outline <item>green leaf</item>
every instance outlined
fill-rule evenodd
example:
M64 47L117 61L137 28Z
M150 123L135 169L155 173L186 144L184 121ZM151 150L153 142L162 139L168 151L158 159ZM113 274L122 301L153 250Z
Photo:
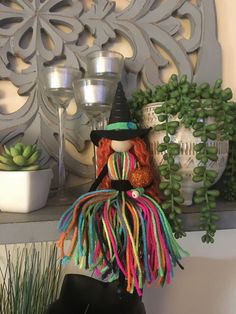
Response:
M207 154L208 159L210 159L212 161L217 161L218 160L218 156L216 155L211 154Z
M212 154L217 154L218 150L217 151L217 147L207 147L206 149L207 153Z
M206 235L203 235L201 238L202 242L205 243L206 241Z
M171 170L175 172L179 170L180 168L181 167L177 164L173 164L175 165L171 165L170 168Z
M159 144L157 148L158 153L159 152L162 152L166 150L167 149L167 145L165 144Z
M173 157L169 157L168 159L168 163L169 165L173 165L174 163L174 158Z
M201 160L203 164L207 164L208 161L208 157L206 156L201 156L203 157L199 160Z
M176 217L176 221L180 224L182 223L182 219L180 217Z
M170 137L166 135L163 139L165 143L169 143L170 139Z
M209 139L214 140L216 140L217 136L215 133L208 133L207 135Z
M180 79L180 83L181 85L186 83L187 81L187 75L183 74L185 75L182 75Z
M177 103L177 99L173 98L172 98L168 100L168 103L171 105L176 105Z
M164 108L163 107L159 107L157 108L153 111L157 114L159 114L164 112Z
M176 74L172 74L170 78L172 81L178 81L178 76Z
M215 82L214 88L216 89L221 87L223 81L221 80L223 79L217 79Z
M166 189L169 185L169 182L165 181L164 181L159 184L159 188L162 190Z
M203 181L203 177L198 175L199 176L195 175L192 177L192 180L195 182L199 182Z
M204 196L206 191L203 187L202 188L198 188L195 192L197 196Z
M178 204L183 204L184 202L184 198L181 196L177 196L179 197L174 197L174 201Z
M230 88L226 88L222 93L222 98L225 100L230 100L233 96L232 90Z
M171 176L173 177L172 178L177 181L180 182L184 179L183 178L182 175L176 174Z
M205 133L201 130L195 130L193 133L194 138L195 137L199 137L203 135Z
M24 166L26 163L26 158L22 155L18 155L14 157L13 158L14 163L18 166Z
M158 131L162 131L165 130L166 127L166 123L162 123L164 124L159 124L154 127L154 130L158 132Z
M210 231L214 233L216 232L216 226L213 222L210 226Z
M204 187L207 188L211 187L212 186L212 182L209 180L205 180L203 183Z
M203 143L199 143L199 144L194 145L194 149L196 152L200 152L202 149L203 147L204 149L204 144Z
M166 202L168 201L162 203L162 208L166 210L171 208L171 202Z
M194 203L196 204L200 204L204 202L205 201L205 197L195 196L194 199Z
M216 171L212 170L206 170L206 176L210 178L214 178L213 179L217 178L218 174Z
M171 143L170 142L169 147L175 149L179 149L180 147L180 145L176 143Z
M168 131L170 135L174 135L176 133L176 129L172 127L170 127L169 126Z
M209 83L203 83L199 86L201 90L209 89L210 88Z
M160 170L164 170L168 169L168 165L164 164L163 165L159 165L158 168L160 172Z
M206 116L206 112L204 110L200 110L198 113L199 118L205 118Z
M213 123L214 124L210 124L206 126L206 130L211 131L216 131L217 129L217 124Z
M173 149L172 151L172 155L175 156L179 155L180 153L180 148L178 149Z
M170 196L171 194L171 190L168 188L166 188L163 193L164 193L165 196Z
M206 99L203 103L204 107L206 108L207 107L211 107L213 103L213 100L211 99Z
M208 204L209 208L212 209L216 208L216 202L212 201L209 201Z
M178 98L179 94L179 92L180 91L176 90L172 92L171 91L170 96L172 98Z
M208 139L206 135L204 134L200 137L202 142L207 142L207 138Z
M203 175L205 171L206 167L202 166L197 166L199 167L195 167L193 171L195 173L193 174L199 175Z
M202 153L197 153L196 155L196 159L199 160L201 160L204 156L204 154Z
M172 220L176 219L175 218L175 214L176 213L172 212L169 214L169 218Z
M18 150L13 147L10 147L10 152L12 157L14 157L18 155L19 155L19 154Z
M173 189L172 190L173 196L176 197L180 196L181 195L179 190Z
M178 214L180 215L182 213L182 209L178 207L174 207L174 211Z
M181 186L180 183L176 182L175 181L172 185L173 188L177 190L180 190Z
M204 124L202 122L198 122L194 124L193 125L193 129L195 130L199 130L203 128Z
M169 121L167 125L170 127L176 128L179 127L179 122L177 121L170 121L170 123Z
M169 170L167 169L165 170L160 170L160 175L164 177L169 174Z
M166 152L163 156L163 159L166 160L170 157L169 156Z
M158 116L158 120L161 122L162 122L166 121L168 116L164 114L162 114Z

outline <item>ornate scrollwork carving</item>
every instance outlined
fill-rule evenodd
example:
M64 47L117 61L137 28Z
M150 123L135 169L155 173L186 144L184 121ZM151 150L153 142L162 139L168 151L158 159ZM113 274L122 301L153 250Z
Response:
M132 57L126 58L123 82L128 96L137 88L140 76L145 85L151 87L162 82L161 71L168 66L168 62L161 52L159 47L163 49L173 61L177 68L179 74L187 74L190 79L201 81L206 79L210 82L221 76L221 57L220 48L216 36L216 18L214 0L199 0L196 4L186 0L132 0L127 7L122 10L117 10L115 2L104 0L94 0L89 9L84 9L82 1L74 0L2 0L0 6L0 77L11 81L18 89L19 95L28 95L28 99L22 108L11 114L0 114L0 142L4 144L14 140L20 133L26 141L38 141L45 151L43 163L47 162L50 157L57 158L57 140L55 136L57 132L57 119L55 110L49 107L40 84L39 78L42 67L62 60L67 65L86 70L85 56L91 51L103 48L119 36L125 37L132 47L133 53ZM66 137L79 151L83 151L86 142L89 138L89 128L88 121L78 112L72 116L68 115L66 123ZM93 168L82 164L67 154L66 159L75 173L81 176L91 176ZM189 38L185 38L181 34L182 25L181 18L189 19L191 27L191 34ZM20 72L12 67L11 60L15 58L20 58L29 66ZM94 38L93 46L85 45L81 38L88 31ZM197 53L197 68L193 67L189 57L193 53Z

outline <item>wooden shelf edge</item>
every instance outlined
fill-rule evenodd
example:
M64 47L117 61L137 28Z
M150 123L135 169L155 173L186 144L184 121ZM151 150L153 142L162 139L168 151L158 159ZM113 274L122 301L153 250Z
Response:
M57 230L57 222L62 214L69 205L50 204L50 203L44 208L36 212L25 214L18 214L0 213L0 245L6 244L23 243L56 241L59 237L59 233ZM219 221L217 221L217 229L236 229L236 202L231 203L227 202L220 202L215 212L219 215ZM199 207L193 206L184 208L184 211L182 215L184 228L187 232L192 231L199 231Z
M21 243L26 243L45 242L54 241L58 240L59 236L56 225L57 225L57 221L42 221L38 222L32 222L18 223L0 224L0 245L12 244Z

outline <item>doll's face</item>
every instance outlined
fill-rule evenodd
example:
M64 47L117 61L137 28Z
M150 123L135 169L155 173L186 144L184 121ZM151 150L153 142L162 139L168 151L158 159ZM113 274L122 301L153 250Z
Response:
M123 141L112 140L111 143L111 148L116 152L125 152L129 151L132 146L132 145L131 141L127 140Z

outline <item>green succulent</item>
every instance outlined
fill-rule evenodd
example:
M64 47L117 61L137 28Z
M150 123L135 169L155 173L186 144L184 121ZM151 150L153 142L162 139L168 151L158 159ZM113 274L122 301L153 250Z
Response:
M2 154L1 156L0 154L0 170L3 171L31 171L38 170L40 167L39 162L39 158L41 154L41 150L37 149L37 144L31 145L32 144L26 145L22 143L18 143L14 145L16 146L12 146L10 147L4 146L4 150Z

